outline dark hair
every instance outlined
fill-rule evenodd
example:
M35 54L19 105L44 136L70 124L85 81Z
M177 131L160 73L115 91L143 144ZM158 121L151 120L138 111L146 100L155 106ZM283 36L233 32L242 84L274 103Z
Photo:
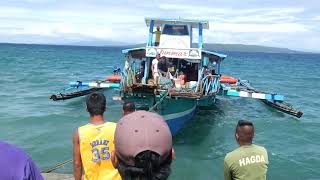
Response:
M134 112L135 110L135 104L132 102L125 102L123 105L123 111L126 112Z
M253 128L253 123L249 121L245 120L239 120L237 126L237 127L246 126L252 126Z
M252 122L245 120L239 120L236 128L236 134L237 132L239 136L239 140L240 140L247 143L252 143L253 138L254 134L254 126ZM241 128L245 126L248 126L252 128L249 129L243 129Z
M90 114L90 116L99 115L103 115L103 114L106 109L106 99L104 95L102 93L98 92L93 92L95 93L92 93L87 96L86 103L87 109Z
M161 159L160 155L152 151L147 150L147 151L140 152L135 158L135 166L131 166L127 165L120 159L119 160L118 169L121 176L123 180L167 180L171 172L171 168L170 166L172 161L171 156L171 152L161 163Z

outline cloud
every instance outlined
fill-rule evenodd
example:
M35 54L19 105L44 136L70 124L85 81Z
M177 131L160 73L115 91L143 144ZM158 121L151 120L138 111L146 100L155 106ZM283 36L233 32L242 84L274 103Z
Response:
M247 33L254 32L258 33L262 32L277 33L286 33L303 32L307 32L308 30L304 25L295 23L284 23L264 24L247 24L241 23L243 24L237 23L215 23L215 25L214 25L218 31L233 32L240 32L238 33L249 32Z
M279 2L275 0L265 1L252 0L234 1L225 1L213 2L201 0L196 1L190 0L161 0L145 1L141 3L131 0L106 1L96 0L85 1L83 0L71 0L58 2L54 0L4 0L0 2L0 42L15 39L20 42L28 42L37 41L54 43L62 40L71 41L84 41L93 39L117 41L117 42L138 43L145 42L147 37L148 30L144 22L144 17L166 17L200 19L206 19L210 21L210 30L205 31L205 41L208 42L257 44L266 45L276 45L282 47L289 47L294 49L298 49L305 45L306 47L320 51L319 47L319 43L315 42L316 38L310 37L320 37L320 29L319 25L320 17L318 14L320 5L317 1L311 0L307 3L299 3L287 0ZM296 42L292 44L288 44L289 41Z
M201 6L187 5L167 4L161 4L160 3L159 8L165 10L172 10L184 12L194 14L204 15L208 14L219 15L226 15L230 16L239 15L253 15L257 14L272 15L284 15L300 13L304 12L304 8L256 8L244 9L224 8L214 8L210 6Z
M316 16L310 19L313 21L320 21L320 16Z
M24 15L29 13L30 11L28 9L13 7L1 7L0 5L0 18L3 17L9 17L11 18L16 17L20 17Z

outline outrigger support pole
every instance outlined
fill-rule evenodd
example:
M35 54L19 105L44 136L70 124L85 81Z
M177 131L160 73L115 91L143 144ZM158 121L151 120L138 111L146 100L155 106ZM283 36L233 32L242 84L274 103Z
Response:
M148 39L147 46L152 46L153 32L154 24L154 20L151 20L150 23L149 31L149 35Z
M265 103L267 105L278 110L290 115L300 118L303 114L303 112L298 110L294 108L288 103L284 101L284 96L273 93L269 93L262 91L256 89L251 86L250 85L247 81L243 80L239 80L236 89L231 89L231 86L227 84L222 84L221 86L223 90L228 96L245 97L253 98L258 99Z
M202 49L203 45L203 38L202 34L203 32L202 23L199 23L198 27L199 25L199 31L198 44L198 48Z
M299 118L303 115L303 112L292 107L292 105L282 100L276 100L260 99L262 102L269 106L285 113L296 117ZM258 93L264 93L268 94L266 92L258 90L250 86L250 84L244 81L240 81L240 84L246 88L248 89L246 90L252 91ZM276 94L272 94L273 98L278 95L276 95Z

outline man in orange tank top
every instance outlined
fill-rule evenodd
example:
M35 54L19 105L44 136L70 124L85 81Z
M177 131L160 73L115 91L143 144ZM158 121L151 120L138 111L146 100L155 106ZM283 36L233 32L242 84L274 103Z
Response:
M111 157L111 153L114 149L114 143L113 145L116 123L110 122L105 122L103 115L106 109L106 98L102 93L96 92L87 96L86 105L87 110L90 115L90 122L86 125L81 126L75 131L73 139L73 165L74 169L73 171L75 180L81 180L83 173L84 175L84 180L100 180L104 179L111 180L120 180L121 178L117 170L112 166Z

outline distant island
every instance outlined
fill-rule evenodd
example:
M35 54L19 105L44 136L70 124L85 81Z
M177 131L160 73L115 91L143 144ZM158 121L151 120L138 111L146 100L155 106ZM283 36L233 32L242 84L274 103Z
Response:
M233 44L227 44L209 43L205 43L202 48L209 50L219 52L246 52L253 53L257 52L264 53L277 53L298 54L309 54L318 53L316 52L308 52L292 50L287 48L270 47L266 46L255 45ZM126 48L143 47L146 45L145 43L130 45L123 43L119 42L103 41L88 41L84 42L70 43L46 44L21 43L20 45L26 44L25 45L49 45L60 46L58 45L67 46L80 46L101 47L113 47ZM19 43L1 43L0 41L0 45L3 44L15 44L19 45ZM193 47L197 47L197 44L193 43Z
M210 43L206 43L202 46L206 49L219 52L249 52L254 53L252 52L271 53L280 53L299 54L304 54L309 53L311 52L306 52L293 50L286 48L271 47L265 46L254 45L234 44L226 44ZM146 45L144 44L138 44L134 45L124 46L127 47L131 48L134 47L142 47ZM196 47L196 44L193 44L193 47Z
M215 44L211 43L213 44L204 44L204 47L211 50L220 51L224 51L231 52L229 51L238 52L256 52L273 53L307 53L305 52L292 50L287 48L281 48L264 46L254 45L233 44Z

